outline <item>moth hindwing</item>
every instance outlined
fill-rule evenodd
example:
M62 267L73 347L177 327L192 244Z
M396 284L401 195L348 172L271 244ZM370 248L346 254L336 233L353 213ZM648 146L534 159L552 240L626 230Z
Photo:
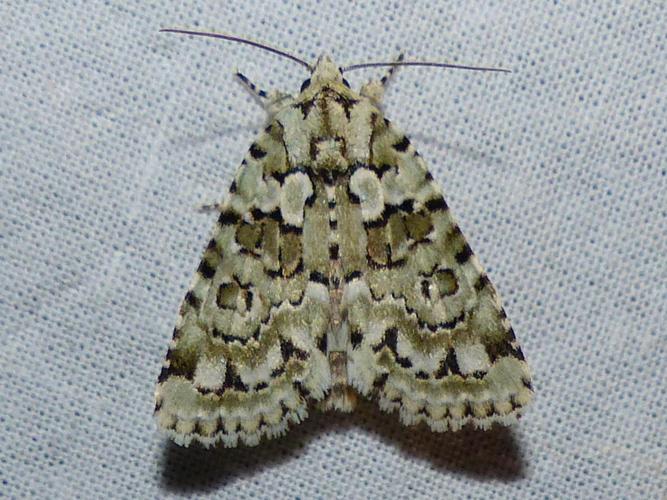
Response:
M262 439L282 435L290 425L304 420L311 404L348 411L354 407L356 393L377 400L384 411L397 410L404 425L423 421L434 431L456 430L468 422L480 428L514 422L532 397L530 371L496 292L454 220L440 190L410 142L379 110L379 82L371 82L357 92L349 88L336 65L323 55L298 95L273 101L267 128L253 143L238 170L196 274L184 300L156 391L157 424L178 443L187 446L193 439L207 446L220 442L226 446L255 445Z

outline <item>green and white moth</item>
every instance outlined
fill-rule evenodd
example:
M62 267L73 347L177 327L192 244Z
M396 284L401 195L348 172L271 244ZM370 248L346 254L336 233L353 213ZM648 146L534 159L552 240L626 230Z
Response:
M221 442L228 447L259 444L261 438L278 437L307 416L309 404L317 403L322 409L353 410L357 394L377 400L382 410L397 410L404 425L424 422L434 431L459 430L466 422L487 430L493 423L513 424L533 396L529 369L496 292L454 220L441 191L408 138L383 116L380 105L386 78L366 84L358 92L351 89L336 64L327 56L320 57L314 67L289 55L312 71L297 96L259 91L242 76L242 80L266 102L268 125L252 144L236 174L197 272L182 304L172 340L156 387L156 422L176 443L187 446L194 440L207 447ZM205 33L166 30L211 36Z

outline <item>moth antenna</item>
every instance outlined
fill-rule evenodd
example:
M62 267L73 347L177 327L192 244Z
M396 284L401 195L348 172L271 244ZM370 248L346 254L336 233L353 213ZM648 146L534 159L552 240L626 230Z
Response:
M501 68L481 67L433 62L409 61L397 62L373 62L356 64L350 65L341 69L342 72L364 68L388 66L412 66L433 67L459 69L467 70L480 71L499 72L510 73L511 70Z
M159 30L159 32L164 32L199 36L215 38L236 42L253 46L284 57L296 62L306 67L310 71L314 70L311 65L295 56L279 49L257 42L248 39L242 38L227 34L187 30L171 28L164 28Z

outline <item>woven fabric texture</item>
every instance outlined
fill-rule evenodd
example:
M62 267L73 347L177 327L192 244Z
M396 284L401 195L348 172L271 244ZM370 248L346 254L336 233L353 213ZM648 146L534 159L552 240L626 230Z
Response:
M247 1L182 3L168 2L3 2L0 8L0 307L0 497L111 498L227 497L233 498L665 498L667 488L667 165L667 9L664 2L383 1L279 2ZM264 41L312 61L324 51L341 64L391 60L402 50L409 58L511 68L511 75L407 67L398 72L385 98L385 114L407 133L432 170L471 245L496 284L534 373L535 402L516 428L432 435L425 427L407 428L369 402L350 415L317 413L283 437L250 449L186 450L167 443L152 419L154 386L171 334L178 306L208 238L216 215L199 213L196 206L221 200L253 136L264 126L264 111L232 75L237 68L264 88L296 92L307 75L303 67L254 47L156 32L164 26L220 30ZM370 69L348 73L353 88L383 71Z

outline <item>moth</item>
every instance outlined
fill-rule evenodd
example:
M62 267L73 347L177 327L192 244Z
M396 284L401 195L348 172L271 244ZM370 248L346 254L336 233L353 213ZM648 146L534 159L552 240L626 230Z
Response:
M253 141L235 176L194 279L182 303L170 346L157 384L155 414L159 427L181 446L196 441L207 447L221 442L226 447L258 444L261 439L283 435L290 425L306 419L310 406L351 412L359 396L375 399L383 411L397 411L403 425L425 423L434 431L458 430L467 423L486 430L494 423L511 425L521 414L533 395L530 371L498 295L456 223L440 189L409 139L382 114L381 103L386 78L364 84L358 92L350 88L341 70L328 56L321 56L313 67L289 54L312 72L296 95L260 91L240 74L242 80L267 104L267 128ZM236 40L230 36L170 29L168 31Z

